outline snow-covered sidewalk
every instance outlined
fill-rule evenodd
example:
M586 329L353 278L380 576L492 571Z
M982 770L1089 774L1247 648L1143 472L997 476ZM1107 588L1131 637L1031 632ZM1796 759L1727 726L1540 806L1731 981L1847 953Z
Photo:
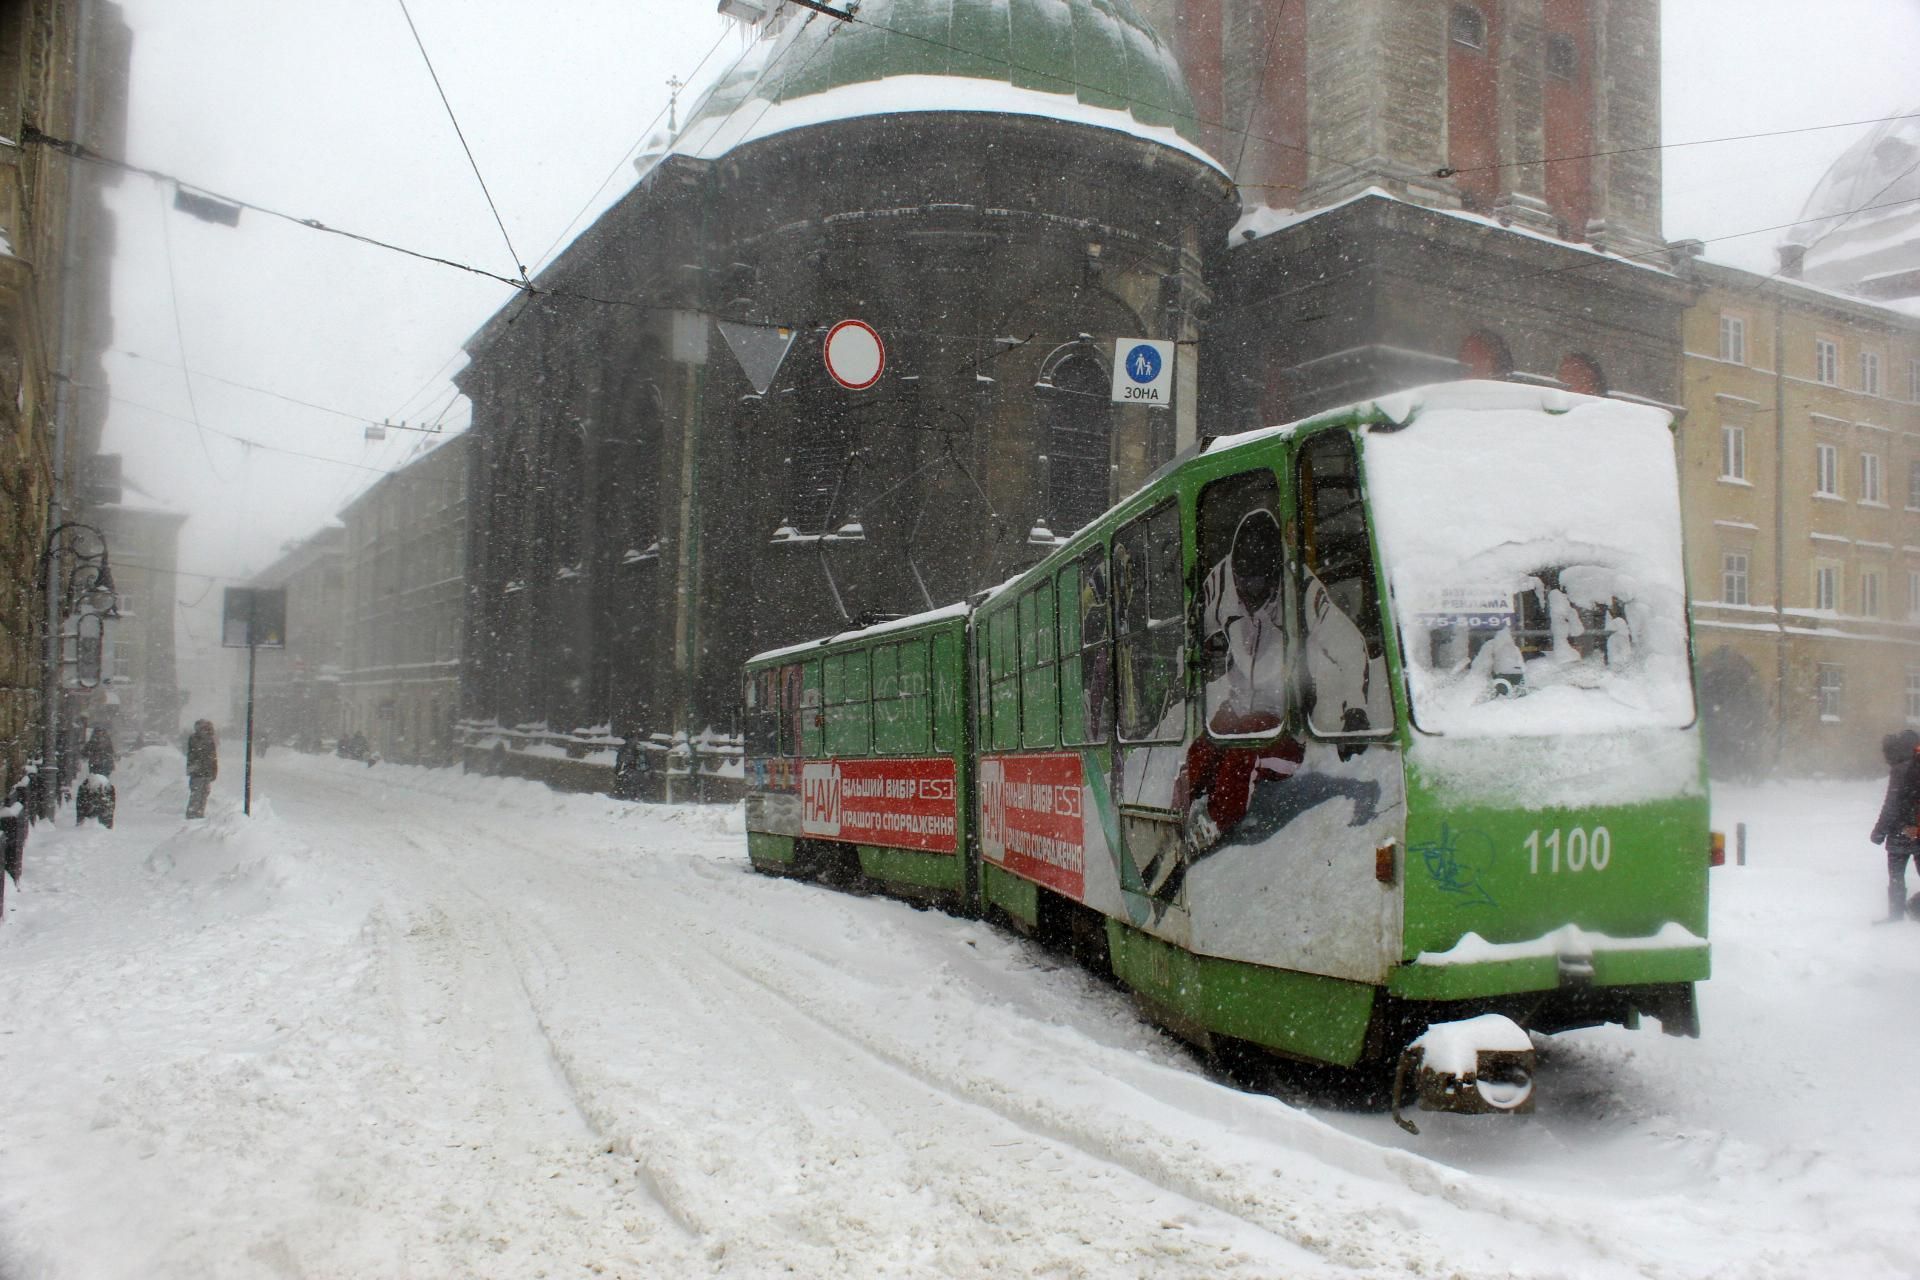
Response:
M1802 784L1716 794L1717 823L1749 823L1751 865L1714 873L1715 979L1704 987L1701 1041L1608 1030L1560 1036L1543 1053L1540 1114L1516 1122L1425 1116L1417 1139L1378 1116L1309 1111L1220 1086L1109 988L986 925L751 874L736 810L632 806L498 779L276 753L257 765L255 815L238 814L239 761L230 761L207 822L185 823L180 756L150 749L122 764L118 830L36 828L0 940L0 1068L9 1086L0 1138L0 1277L1075 1276L1920 1276L1920 1154L1907 1098L1919 1047L1920 926L1873 927L1884 870L1864 835L1878 805L1876 784Z

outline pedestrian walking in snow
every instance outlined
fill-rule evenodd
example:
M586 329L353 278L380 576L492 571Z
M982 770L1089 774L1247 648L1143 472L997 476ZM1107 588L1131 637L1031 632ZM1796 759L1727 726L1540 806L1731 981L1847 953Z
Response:
M218 771L217 738L211 720L202 719L197 722L186 744L187 769L189 785L189 797L185 817L190 818L203 818L210 789Z
M1884 843L1888 875L1888 920L1902 919L1906 913L1905 871L1910 858L1920 863L1920 797L1920 732L1906 730L1886 735L1881 746L1890 771L1883 806L1869 838L1876 844Z
M75 803L76 822L91 818L110 829L114 823L115 793L110 779L116 763L116 753L110 732L104 725L94 728L83 751L88 773L79 782Z

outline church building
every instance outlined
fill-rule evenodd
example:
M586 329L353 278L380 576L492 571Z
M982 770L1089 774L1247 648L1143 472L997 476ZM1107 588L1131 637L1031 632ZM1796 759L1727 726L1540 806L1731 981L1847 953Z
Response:
M1658 0L867 0L848 21L790 3L732 1L726 11L759 14L743 54L644 157L640 182L470 339L460 385L471 400L468 632L461 701L468 741L525 754L618 739L638 750L733 731L741 661L758 650L961 599L1008 578L1194 442L1421 382L1492 375L1673 405L1684 294L1660 242L1657 152L1658 114ZM1115 355L1144 340L1168 344L1174 376L1162 403L1115 401Z

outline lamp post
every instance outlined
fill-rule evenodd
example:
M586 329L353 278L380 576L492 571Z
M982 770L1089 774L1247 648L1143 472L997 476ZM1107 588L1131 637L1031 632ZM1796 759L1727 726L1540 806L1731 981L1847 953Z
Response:
M90 524L70 520L50 530L40 557L41 577L48 597L42 662L43 734L40 771L35 776L35 814L42 820L52 819L57 807L63 763L61 756L63 639L68 619L98 619L95 685L99 679L97 665L104 652L104 621L119 617L105 534ZM76 665L82 633L76 623ZM86 684L84 671L76 674Z

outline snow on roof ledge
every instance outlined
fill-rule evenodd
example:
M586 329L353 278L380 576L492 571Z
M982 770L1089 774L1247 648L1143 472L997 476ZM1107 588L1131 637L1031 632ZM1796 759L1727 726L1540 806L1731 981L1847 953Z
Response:
M1127 111L1090 106L1071 96L1017 87L1006 82L949 75L901 75L836 88L775 104L761 98L750 99L716 119L697 119L675 142L672 152L698 159L715 160L737 147L800 128L871 116L933 112L955 112L1033 116L1107 129L1173 148L1225 175L1220 162L1169 127L1143 125Z
M1451 209L1409 200L1377 186L1371 186L1353 195L1329 205L1301 210L1283 210L1262 206L1247 208L1228 233L1229 247L1241 246L1343 208L1363 199L1377 198L1411 206L1442 217L1478 224L1493 230L1553 245L1600 259L1665 275L1673 275L1666 261L1610 253L1585 243L1575 242L1463 209Z

